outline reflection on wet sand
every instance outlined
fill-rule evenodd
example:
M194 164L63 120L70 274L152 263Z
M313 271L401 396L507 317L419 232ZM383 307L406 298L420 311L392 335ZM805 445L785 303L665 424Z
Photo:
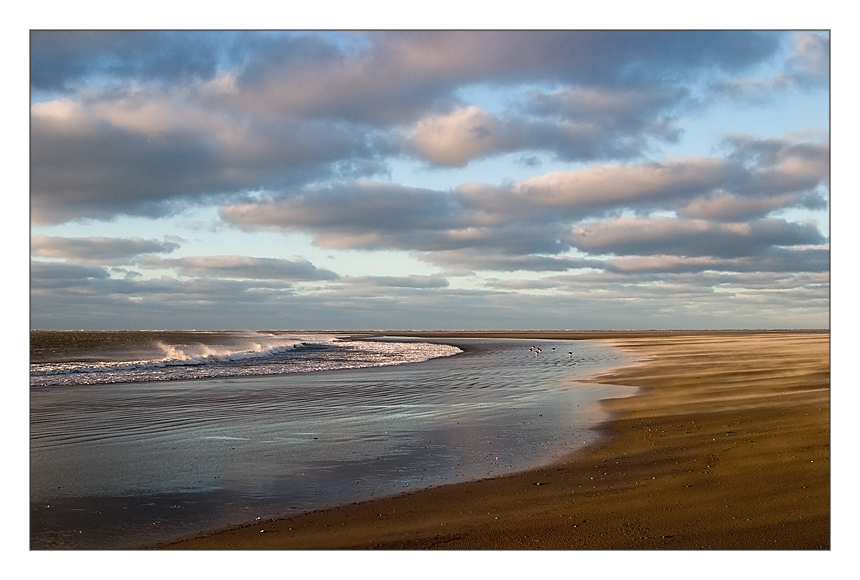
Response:
M575 380L601 369L622 365L631 359L611 347L583 342L553 342L551 346L533 341L472 339L455 341L467 353L413 365L271 377L78 387L31 392L31 546L35 548L130 548L204 532L235 524L379 497L446 483L491 477L533 469L598 438L596 426L604 417L596 400L630 394L634 389L580 384ZM543 349L538 358L529 347Z

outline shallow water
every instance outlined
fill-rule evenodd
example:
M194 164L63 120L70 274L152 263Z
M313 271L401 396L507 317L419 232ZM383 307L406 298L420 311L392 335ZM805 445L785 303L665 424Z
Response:
M48 389L31 388L31 548L134 548L245 523L447 483L492 477L539 467L599 438L598 424L606 418L596 401L631 394L631 388L576 383L576 379L606 368L627 364L631 359L611 347L583 341L463 340L444 341L463 346L467 353L403 366L317 372L264 377L78 386ZM528 348L535 344L543 349L539 356Z
M30 385L40 387L169 381L208 378L245 377L406 364L459 353L459 349L448 345L417 341L352 340L335 334L281 331L31 331Z

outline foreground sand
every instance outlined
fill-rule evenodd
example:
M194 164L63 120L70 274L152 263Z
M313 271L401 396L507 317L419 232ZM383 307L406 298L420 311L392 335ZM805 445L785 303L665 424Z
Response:
M545 469L503 478L456 484L239 528L165 546L170 549L776 549L830 549L829 333L671 333L649 333L636 335L588 335L580 337L607 341L636 355L642 363L591 379L596 382L644 387L636 396L604 402L613 415L604 442ZM573 337L554 332L553 337Z

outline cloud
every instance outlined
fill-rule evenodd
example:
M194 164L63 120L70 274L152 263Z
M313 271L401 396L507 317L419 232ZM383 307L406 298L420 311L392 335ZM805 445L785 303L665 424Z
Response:
M211 78L216 74L222 49L230 40L229 34L201 31L172 32L162 31L92 31L32 30L30 34L30 80L32 88L44 90L69 90L79 83L96 76L145 80L175 81L192 78Z
M797 32L792 35L796 45L787 62L792 65L803 75L814 80L828 82L830 75L830 49L829 34L802 32Z
M604 165L566 172L552 172L516 183L509 187L494 187L477 184L468 184L460 187L459 192L466 206L491 213L526 214L550 208L555 212L563 212L570 217L582 217L620 208L652 208L720 187L730 187L735 180L742 179L744 171L720 158L688 158L628 165Z
M828 85L830 73L830 43L829 34L802 32L796 32L791 35L793 43L793 49L785 64L784 71L771 77L759 78L738 78L711 83L711 91L718 96L728 96L748 103L759 104L771 103L780 93L793 90L805 90Z
M224 206L220 210L221 218L235 225L250 230L263 228L284 231L307 231L317 233L316 244L331 248L368 248L391 247L394 239L421 238L425 232L435 233L448 227L455 218L450 195L441 192L382 183L358 182L354 184L308 189L298 194L256 202Z
M211 114L181 103L132 95L125 98L91 104L88 108L70 100L38 103L31 108L31 207L33 223L56 223L78 218L109 219L119 214L155 217L179 212L189 206L225 196L241 197L245 192L331 177L354 177L382 171L373 137L349 127L332 124L289 122L261 127L239 119Z
M31 237L31 256L46 258L60 258L73 261L84 262L93 262L107 264L123 264L142 254L169 253L179 248L179 244L171 240L160 241L152 239L147 240L139 237L126 238L88 237L69 237L39 235Z
M34 261L31 265L31 296L40 300L56 300L61 303L74 302L84 296L99 297L88 306L97 312L99 302L112 304L116 306L146 302L150 304L170 304L172 310L180 314L182 305L211 304L223 308L225 304L234 304L237 308L244 304L253 304L255 300L262 304L261 296L277 297L292 292L291 283L287 281L271 280L262 288L256 280L236 280L204 277L185 280L168 276L141 279L134 277L112 278L105 269L75 265Z
M474 106L467 106L446 114L424 118L416 124L409 137L411 145L420 156L438 165L460 167L475 158L506 150L509 146L506 142L505 129L496 117Z
M628 125L617 122L609 123L597 116L586 114L551 119L521 115L506 115L498 117L474 106L465 106L444 114L433 115L423 118L407 133L407 147L423 160L443 167L461 167L476 159L517 151L545 151L561 161L583 161L632 158L641 156L647 149L650 137L675 142L681 132L664 118L634 122Z
M422 289L445 288L449 286L448 280L442 277L434 276L416 276L375 276L343 277L340 281L353 287L358 286L368 288L407 288Z
M674 273L716 271L721 272L754 272L761 273L830 272L830 255L829 248L815 247L804 247L792 248L770 247L758 255L726 258L707 256L651 255L643 256L637 255L616 257L606 260L604 267L611 272L635 274L648 273L662 274Z
M433 251L472 248L491 249L495 252L520 253L544 252L557 253L565 248L559 239L566 231L558 225L553 236L547 224L524 224L484 223L482 214L463 207L455 194L383 183L359 182L321 189L309 189L297 194L250 203L221 207L220 214L224 220L246 230L269 229L286 232L305 232L313 234L315 245L335 249L387 249Z
M507 280L492 279L485 282L485 287L501 290L523 291L534 290L544 290L557 288L560 284L558 282L544 279L540 280L509 279Z
M778 36L767 33L698 32L665 34L656 32L574 31L412 31L366 33L359 49L341 50L312 35L270 37L269 43L247 60L254 64L219 81L225 89L219 97L230 106L268 116L293 115L318 118L335 118L377 126L392 126L417 120L428 109L448 109L457 103L456 87L478 83L513 84L540 82L611 85L685 81L708 70L735 70L749 67L772 55L778 47Z
M531 90L525 108L528 113L543 119L547 125L559 124L568 129L568 133L579 137L578 141L570 139L571 147L558 149L557 154L560 159L604 160L638 157L650 150L649 143L654 139L671 143L677 142L683 131L675 124L677 110L691 106L692 100L688 89L680 86L667 85L663 86L574 86L547 92Z
M727 257L754 256L773 246L788 246L821 244L827 241L815 226L788 222L782 219L770 218L738 223L716 223L703 220L685 220L662 217L645 218L623 218L588 223L574 228L569 238L572 245L581 250L593 254L638 255L712 256Z
M713 67L724 70L734 70L747 67L771 55L778 48L778 37L771 34L743 34L720 32L683 32L671 34L643 31L453 31L444 33L430 32L400 33L381 35L377 44L380 55L404 69L413 70L415 75L435 77L440 81L447 78L460 82L470 78L481 78L498 82L518 78L526 80L543 79L583 83L610 84L632 79L638 80L686 77L703 67Z
M758 177L750 183L760 189L765 187L791 191L807 190L822 184L829 184L830 160L830 145L829 140L818 142L802 138L795 141L784 138L774 138L760 139L745 135L730 135L723 141L722 146L728 149L728 159L758 171Z
M652 255L740 257L761 255L770 247L824 244L826 240L814 225L791 222L772 214L795 207L822 209L828 207L824 192L829 178L829 143L736 137L726 140L727 157L671 159L627 165L601 165L568 172L552 172L507 185L466 184L448 192L367 181L309 188L251 202L222 206L221 218L249 232L261 229L312 234L315 245L339 249L390 249L410 251L420 260L452 270L547 271L599 267L588 255ZM585 253L587 257L562 256L573 249ZM634 212L638 217L620 217L625 212Z
M693 271L680 270L676 272L593 272L554 276L545 280L555 283L555 293L600 311L604 309L613 314L623 312L632 320L637 319L636 308L646 309L653 322L661 320L697 320L700 328L784 327L787 316L797 321L796 315L814 325L813 319L806 316L818 309L827 309L829 302L829 276L827 272L765 272L754 270L747 272L724 272L704 269ZM652 324L651 328L666 327L659 324Z
M827 203L820 195L796 193L780 194L769 196L750 197L728 193L724 191L718 191L712 194L696 198L684 205L680 205L678 211L680 216L690 218L708 219L722 221L737 221L765 216L775 211L793 207L803 207L807 209L826 209Z
M728 150L726 157L667 159L661 162L644 162L639 164L594 166L576 171L547 173L505 187L471 184L460 186L457 191L464 206L498 221L527 216L541 216L546 221L548 209L557 220L562 216L577 219L625 209L640 211L672 210L690 216L730 219L745 216L754 217L790 207L825 208L828 204L820 189L829 185L829 142L791 141L787 139L755 139L748 136L732 136L722 143Z
M670 319L715 323L778 320L789 305L798 320L820 319L829 282L829 240L814 223L829 206L830 136L786 117L786 135L746 136L730 117L710 117L751 104L783 105L775 99L806 91L822 99L829 84L829 34L820 32L620 31L377 31L371 32L35 31L31 32L31 223L45 233L71 230L51 226L83 220L88 227L126 215L157 219L182 214L181 222L160 224L204 244L216 231L245 241L261 230L290 234L285 241L339 250L398 251L437 270L432 275L343 275L301 258L167 255L189 244L182 236L125 238L32 236L31 294L36 321L42 311L72 322L104 319L105 312L150 326L156 319L172 325L185 311L197 321L230 320L239 326L276 320L253 312L282 312L278 326L377 326L381 311L408 326L432 326L445 315L465 326L510 325L528 311L531 325L623 325L634 318L647 327ZM533 293L561 296L572 315L564 321ZM719 119L723 137L708 153L699 137ZM667 158L660 149L669 147L685 153ZM134 219L141 232L154 225ZM374 252L367 263L386 258Z
M714 71L732 71L749 67L774 54L779 36L770 33L561 31L437 31L354 33L354 42L335 42L329 34L181 31L34 31L31 35L32 87L48 94L31 105L31 211L33 224L52 224L78 219L110 220L119 215L158 217L178 213L191 206L311 183L376 176L389 172L388 160L410 152L441 166L461 166L473 159L504 153L546 151L563 160L628 159L643 155L652 139L671 141L678 137L670 113L684 97L683 83ZM499 116L462 101L460 89L481 84L518 87L526 83L559 87L547 93L544 88L532 90L518 112Z
M48 263L37 261L32 261L30 267L31 288L51 287L71 281L78 283L94 280L104 280L110 277L109 272L103 267L61 263Z
M340 277L330 270L318 268L305 259L290 259L260 258L244 256L199 256L167 259L150 256L142 259L140 263L143 267L153 269L175 269L181 276L208 278L222 278L256 280L306 281L335 280Z
M493 250L473 249L448 250L429 252L412 252L412 256L433 265L446 268L452 271L463 270L459 275L473 274L477 271L510 272L520 271L543 272L561 272L574 269L593 268L602 269L605 265L603 261L576 257L527 254L506 254L500 249Z
M555 276L538 281L489 281L487 285L502 291L466 290L448 287L418 288L414 287L388 288L376 284L347 284L342 281L312 292L297 293L284 282L210 278L182 279L168 277L146 280L113 279L90 276L96 273L79 270L76 279L53 275L36 277L31 295L33 328L93 328L124 328L133 327L148 328L378 328L381 322L391 328L517 328L522 326L522 312L527 311L530 326L552 328L578 328L677 327L679 318L692 328L781 327L789 313L800 326L821 325L820 311L828 309L828 271L812 274L752 272L748 274L716 272L665 274L644 274L595 271ZM38 265L41 273L62 271L68 265L48 263ZM555 296L529 295L529 290L553 291Z

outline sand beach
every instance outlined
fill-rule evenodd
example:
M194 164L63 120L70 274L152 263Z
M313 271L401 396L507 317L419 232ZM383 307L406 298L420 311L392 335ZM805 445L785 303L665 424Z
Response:
M589 378L591 382L640 387L636 395L603 402L612 419L604 425L605 439L541 469L519 474L444 486L245 526L157 547L198 550L328 549L569 550L639 549L826 550L830 548L830 341L829 332L710 332L580 333L437 333L435 337L518 337L582 339L608 342L635 356L638 363Z

